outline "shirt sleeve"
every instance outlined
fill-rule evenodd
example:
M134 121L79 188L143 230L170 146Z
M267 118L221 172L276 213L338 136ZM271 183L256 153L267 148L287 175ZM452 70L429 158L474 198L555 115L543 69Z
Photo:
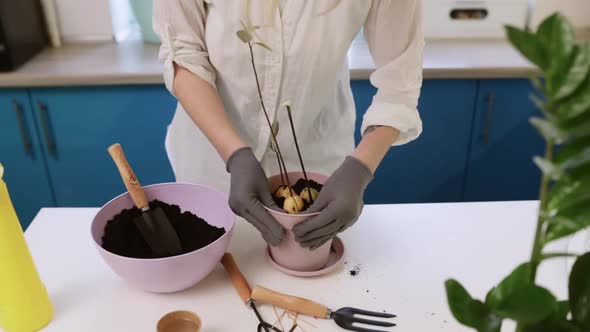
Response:
M361 134L370 126L377 125L393 127L400 131L399 139L392 145L402 145L416 139L422 133L422 123L417 108L422 82L424 40L422 31L421 10L421 0L374 0L364 26L364 33L368 43L369 50L377 68L370 77L370 83L378 89L376 94L373 98L372 103L364 115L361 130Z
M159 55L159 59L164 65L164 79L167 89L174 95L173 83L175 76L173 62L185 68L215 87L216 72L209 60L205 38L206 5L204 0L154 0L153 7L153 30L160 39L161 43Z

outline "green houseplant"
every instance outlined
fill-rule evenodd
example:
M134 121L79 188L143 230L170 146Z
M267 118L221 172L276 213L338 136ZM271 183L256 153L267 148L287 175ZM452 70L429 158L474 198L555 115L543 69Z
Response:
M590 253L578 256L569 276L569 299L559 300L548 290L535 284L538 267L543 261L573 255L565 253L549 253L544 251L546 245L551 242L574 234L590 226L590 43L577 43L573 28L566 18L557 13L543 21L535 33L510 26L506 27L506 32L511 44L540 70L542 79L536 78L531 79L540 95L531 97L545 116L531 118L530 122L546 140L545 157L535 157L534 161L543 173L539 199L540 205L531 258L519 266L495 287L491 289L484 300L473 299L460 283L452 279L446 281L447 298L452 313L459 322L480 332L499 332L505 319L517 322L517 332L575 332L590 331Z

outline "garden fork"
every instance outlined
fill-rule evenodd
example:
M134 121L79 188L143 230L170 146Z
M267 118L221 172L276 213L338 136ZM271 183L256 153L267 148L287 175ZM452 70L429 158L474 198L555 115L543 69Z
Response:
M383 318L387 319L397 317L388 313L374 312L348 307L333 311L326 307L310 300L279 293L259 286L255 286L252 292L251 299L259 303L264 303L271 304L286 310L304 315L310 316L323 319L333 319L337 325L347 330L361 332L386 332L383 330L375 330L354 325L359 324L368 326L389 327L393 327L397 324L382 320L375 320L358 317L363 316L375 318Z

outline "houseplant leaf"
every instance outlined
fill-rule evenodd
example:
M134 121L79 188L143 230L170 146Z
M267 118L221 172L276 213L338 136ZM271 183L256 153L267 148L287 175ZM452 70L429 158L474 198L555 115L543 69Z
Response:
M556 13L546 18L539 26L536 34L543 45L546 47L550 57L557 58L563 58L570 54L575 44L575 32L573 27L566 17L560 13Z
M454 280L448 280L445 285L446 286L447 298L451 311L457 320L464 325L475 329L480 332L500 332L502 323L502 319L492 313L486 305L480 301L473 299L460 283Z
M571 136L579 138L590 137L590 112L583 115L564 124L560 124L560 128L565 131Z
M545 243L548 243L557 240L575 233L585 228L590 227L590 210L586 209L570 209L570 210L563 212L558 216L551 217L548 221L548 225L545 234Z
M580 179L572 180L566 180L560 181L557 185L553 187L550 193L550 197L548 203L548 211L550 216L556 216L567 210L581 205L587 207L587 204L590 203L590 174L588 174Z
M563 174L562 170L559 167L548 160L538 156L537 156L532 159L537 166L542 172L544 174L548 176L552 179L555 180L559 180Z
M569 297L573 320L589 330L590 328L590 253L587 253L579 257L575 263L572 269L569 280Z
M504 279L486 295L486 304L492 308L496 307L501 303L516 290L530 284L531 270L529 263L525 263L518 266L509 276Z
M520 323L529 324L539 322L550 316L557 308L557 302L554 296L546 289L533 284L528 284L515 290L494 307L490 309L500 317L512 319Z
M254 45L257 45L262 47L268 50L268 51L272 51L272 50L269 46L262 42L255 42Z
M246 30L240 30L236 32L237 37L242 41L242 42L247 43L251 42L253 38L251 34Z
M525 57L540 68L545 69L548 67L548 60L546 52L536 35L512 26L507 26L506 28L507 36L513 46Z
M567 138L567 134L561 130L561 129L551 122L542 118L536 117L532 117L529 121L541 134L546 140L554 140L558 144L563 143Z
M575 45L575 34L572 26L562 14L556 13L543 21L538 28L536 35L543 46L549 60L548 66L542 69L546 69L547 85L549 93L556 96L563 81L568 72L568 68L573 60L572 55Z
M554 76L554 85L556 89L554 97L556 99L563 99L573 94L586 80L590 67L590 48L584 47L576 46L574 50L571 62L567 69Z
M590 113L590 93L580 93L570 100L569 100L562 105L558 111L558 116L561 124L568 125L569 121L574 121L579 117L585 114ZM590 84L584 84L584 88L588 90L585 91L590 91ZM590 82L590 79L587 81Z
M557 309L546 319L538 323L527 325L523 327L523 332L584 332L582 329L573 323L567 320L568 315L570 310L569 301L560 301L557 305Z
M585 165L590 164L590 137L570 142L559 150L556 156L554 161L563 171L567 171L578 168Z

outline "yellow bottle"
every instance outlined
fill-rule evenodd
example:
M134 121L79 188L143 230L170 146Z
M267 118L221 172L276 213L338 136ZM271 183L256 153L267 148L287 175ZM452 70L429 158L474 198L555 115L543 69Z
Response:
M41 281L25 240L23 232L10 199L6 185L2 179L4 171L0 163L0 328L7 332L33 332L39 330L49 323L53 316L53 309L47 292Z

